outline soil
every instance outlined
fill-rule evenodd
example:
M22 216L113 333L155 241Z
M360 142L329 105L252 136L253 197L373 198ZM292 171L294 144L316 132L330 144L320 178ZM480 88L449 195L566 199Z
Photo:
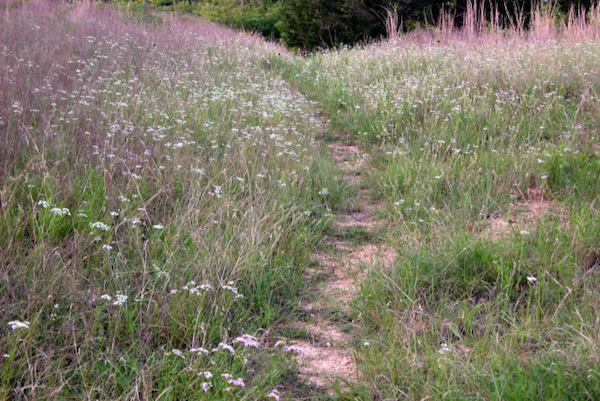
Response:
M498 213L490 218L486 233L493 239L497 239L502 238L514 232L529 232L537 226L543 218L556 215L562 224L567 224L568 218L568 211L545 198L541 189L536 189L528 192L526 196L513 202L511 213L505 215Z
M391 263L396 255L392 248L369 242L355 245L334 236L326 238L326 251L318 251L311 255L316 265L307 272L307 279L311 280L318 274L326 277L318 283L316 290L309 299L300 304L309 317L309 321L302 323L310 340L295 340L304 351L303 355L298 356L300 374L310 384L332 391L331 384L338 380L342 386L357 379L358 375L350 341L352 336L344 331L352 322L331 321L326 312L334 310L340 314L349 313L352 301L356 296L367 269ZM373 213L378 205L371 201L363 191L357 198L358 205L350 211L341 212L335 217L332 227L335 231L358 227L369 233L373 233L382 227L385 223L374 218ZM329 144L329 148L344 172L344 178L350 185L357 185L369 167L368 156L356 146L339 143Z

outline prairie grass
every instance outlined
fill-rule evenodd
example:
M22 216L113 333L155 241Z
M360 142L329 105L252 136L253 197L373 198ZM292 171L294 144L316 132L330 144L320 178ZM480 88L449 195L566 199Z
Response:
M0 202L0 352L0 399L215 399L263 399L277 389L283 391L294 378L294 360L274 343L282 339L273 328L296 310L295 297L307 288L301 278L309 253L330 219L330 211L342 200L342 188L333 163L314 141L320 126L311 103L262 66L283 48L212 24L173 15L132 17L132 13L86 3L76 6L32 1L0 15Z
M355 399L591 400L600 398L600 330L598 325L600 248L598 203L600 195L600 93L598 24L587 19L576 24L572 13L570 22L560 25L534 25L530 31L487 31L476 21L462 31L417 32L358 47L317 53L305 59L283 59L277 67L297 88L319 102L330 116L332 127L359 142L370 155L370 167L361 183L369 188L373 201L383 202L380 213L392 223L384 239L398 254L393 264L369 268L354 307L356 350L360 378L347 395Z

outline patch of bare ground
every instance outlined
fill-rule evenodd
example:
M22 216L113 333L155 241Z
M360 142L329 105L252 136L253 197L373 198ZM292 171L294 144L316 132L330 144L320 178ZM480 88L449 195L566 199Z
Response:
M359 211L340 213L334 221L332 226L335 228L340 228L363 227L369 231L375 231L381 228L384 222L375 220L371 217L374 210L376 209L376 205L372 204L364 204Z
M360 151L359 147L355 145L349 145L337 142L327 145L333 154L337 162L341 167L347 176L356 176L351 173L357 174L367 163L368 155Z
M303 349L304 353L299 357L301 360L300 371L309 384L315 385L321 387L328 387L332 379L337 378L345 382L353 380L357 373L355 362L351 352L345 348L345 344L331 344L328 346L319 342L300 340L297 345Z
M320 281L310 298L300 305L310 316L309 321L304 323L305 332L309 335L310 340L295 340L305 352L298 357L300 374L308 383L322 387L331 391L330 384L336 380L346 383L355 380L358 374L350 343L351 335L341 331L342 325L350 322L330 321L324 312L333 310L342 311L349 311L351 301L356 296L358 288L364 276L364 270L391 263L395 256L392 248L372 243L367 243L357 246L333 236L325 239L328 251L319 251L312 254L315 266L307 271L307 279L312 280L316 274L322 275L326 278ZM334 230L361 227L364 231L373 233L385 223L374 218L372 213L377 207L365 192L358 192L356 208L339 213L332 224ZM349 183L356 184L360 181L362 172L368 167L367 157L357 146L338 143L332 143L329 148L345 173L344 178Z
M500 213L494 215L489 219L489 223L485 233L495 240L506 236L515 231L529 231L539 224L542 219L549 216L557 216L562 224L567 224L568 210L545 198L543 192L539 189L529 191L527 195L518 200L513 203L513 207L508 215L504 215Z
M388 246L369 244L362 245L353 250L345 245L343 241L336 241L334 247L345 252L341 257L327 252L315 252L312 256L318 267L309 270L307 274L309 279L318 272L326 275L327 279L318 284L318 297L314 297L311 301L302 304L304 309L310 312L325 308L328 302L330 307L337 307L348 308L351 300L355 297L358 287L364 276L364 272L360 267L388 265L392 262L395 256L394 250Z

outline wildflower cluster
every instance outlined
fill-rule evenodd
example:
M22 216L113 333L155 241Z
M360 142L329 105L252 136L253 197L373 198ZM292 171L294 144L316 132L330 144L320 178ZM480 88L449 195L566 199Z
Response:
M8 322L8 326L12 329L10 330L23 329L29 329L29 327L30 323L26 321L22 322L23 321L12 321Z
M125 305L129 297L119 292L117 292L114 297L108 294L102 294L100 297L101 300L108 301L112 301L112 305L116 306L120 306Z

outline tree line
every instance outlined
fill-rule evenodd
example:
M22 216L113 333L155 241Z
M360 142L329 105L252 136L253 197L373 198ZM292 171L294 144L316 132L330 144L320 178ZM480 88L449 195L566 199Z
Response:
M259 33L269 38L279 40L287 46L305 51L354 43L384 36L389 28L389 17L393 16L402 30L407 31L420 27L432 27L437 24L442 14L451 15L457 28L463 25L465 16L472 0L147 0L155 6L161 8L182 10L196 14L208 19L242 29ZM477 5L480 14L489 20L493 19L503 27L510 27L517 19L527 28L531 10L537 6L550 10L557 18L565 18L570 9L584 13L596 4L594 0L515 0L504 0L500 3L489 0L473 0L481 2Z

